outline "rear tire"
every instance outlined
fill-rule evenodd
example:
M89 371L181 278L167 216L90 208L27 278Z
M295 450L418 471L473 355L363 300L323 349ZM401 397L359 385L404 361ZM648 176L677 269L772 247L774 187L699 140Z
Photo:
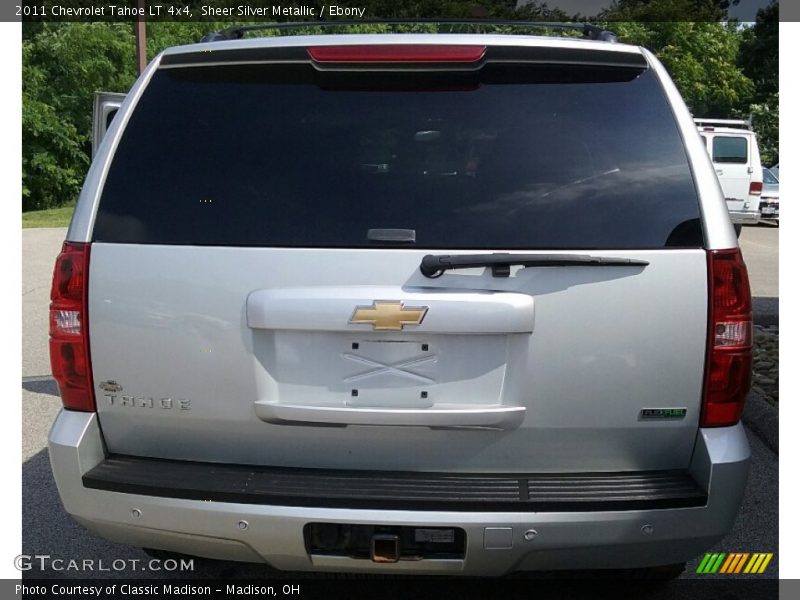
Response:
M740 224L734 224L734 228L737 238L739 237L742 230L742 225Z

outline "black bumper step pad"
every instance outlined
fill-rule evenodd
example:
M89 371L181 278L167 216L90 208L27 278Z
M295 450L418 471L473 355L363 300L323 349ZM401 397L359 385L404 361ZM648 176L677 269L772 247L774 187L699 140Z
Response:
M132 494L197 500L266 505L401 510L429 510L487 512L573 512L635 510L705 506L708 497L687 472L678 470L638 472L577 474L461 474L312 469L220 464L111 455L83 476L83 485L87 488Z

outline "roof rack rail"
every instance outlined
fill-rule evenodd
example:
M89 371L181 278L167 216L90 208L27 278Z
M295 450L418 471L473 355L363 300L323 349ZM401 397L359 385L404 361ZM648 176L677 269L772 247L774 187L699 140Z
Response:
M752 123L751 119L718 119L694 118L694 122L699 126L707 125L712 126L721 126L735 128L745 128L752 131Z
M478 20L460 19L366 19L364 20L338 20L272 23L266 24L233 26L223 30L209 33L202 37L199 43L241 39L247 32L265 30L286 30L310 27L332 27L370 25L455 25L482 27L493 26L502 26L524 28L556 29L581 31L584 38L600 41L617 42L617 37L615 33L589 23L534 21L504 20L496 20L482 19Z

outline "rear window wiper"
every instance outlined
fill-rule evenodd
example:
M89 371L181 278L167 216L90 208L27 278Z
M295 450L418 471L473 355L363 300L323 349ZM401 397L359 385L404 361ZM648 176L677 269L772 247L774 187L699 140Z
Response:
M491 267L493 277L509 277L511 265L521 265L527 267L601 266L648 266L648 261L628 258L602 257L580 254L526 254L493 253L489 254L435 255L424 255L420 265L420 271L425 277L434 278L441 276L446 270L482 267Z

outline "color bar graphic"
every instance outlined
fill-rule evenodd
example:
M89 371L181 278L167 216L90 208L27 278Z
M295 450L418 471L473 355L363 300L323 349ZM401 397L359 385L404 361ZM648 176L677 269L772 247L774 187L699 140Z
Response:
M760 574L764 573L775 553L706 553L704 557L697 568L696 573L701 574Z

